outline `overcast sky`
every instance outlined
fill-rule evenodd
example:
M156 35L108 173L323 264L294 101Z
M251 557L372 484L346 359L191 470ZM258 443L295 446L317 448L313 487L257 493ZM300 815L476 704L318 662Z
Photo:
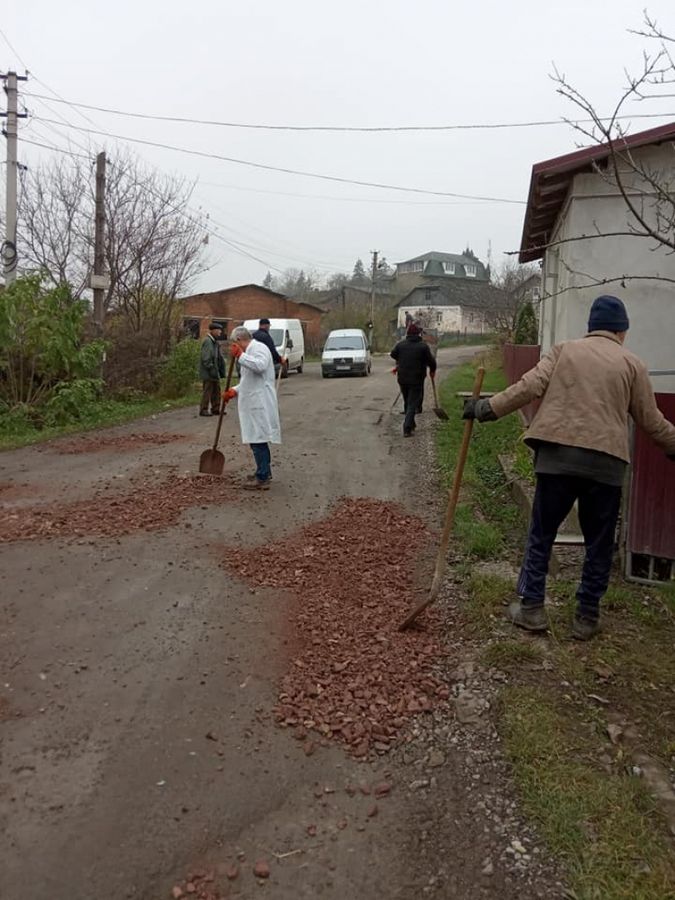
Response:
M65 99L128 111L259 124L373 126L526 122L577 115L549 80L554 61L603 113L611 109L624 83L623 67L638 67L645 42L626 31L641 24L643 2L595 0L550 4L532 0L478 0L462 4L439 0L343 0L338 4L307 0L260 0L254 3L208 0L190 3L173 0L120 0L112 5L77 0L25 0L4 10L0 26L16 52L0 40L0 68L28 66L35 76L21 89L46 95L45 84ZM362 134L266 131L155 122L87 111L94 127L69 107L26 98L26 105L38 117L63 116L73 124L266 164L364 181L521 201L517 203L463 201L336 183L193 157L169 150L137 146L138 155L162 170L198 180L193 205L209 212L212 230L264 262L254 261L211 235L208 252L212 266L193 287L204 291L262 280L267 272L293 267L316 270L320 274L351 270L358 256L368 264L370 250L377 249L392 263L432 250L460 253L467 244L485 261L490 241L495 266L519 243L532 163L573 150L580 139L567 125L483 131ZM116 142L36 121L20 125L20 135L64 146L66 133L97 150ZM663 119L635 120L630 130L638 131L675 118L675 103L659 102L638 111L663 114ZM673 1L655 0L648 8L668 32L675 33ZM31 166L48 152L20 144L20 159Z

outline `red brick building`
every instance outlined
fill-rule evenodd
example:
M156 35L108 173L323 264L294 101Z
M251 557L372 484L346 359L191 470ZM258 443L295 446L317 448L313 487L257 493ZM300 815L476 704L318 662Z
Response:
M184 327L196 337L205 337L210 321L222 322L226 336L236 326L248 319L256 319L262 317L299 319L303 327L307 349L314 352L320 347L322 338L322 319L325 313L321 308L310 303L294 300L284 295L255 284L250 284L217 291L197 294L182 298Z

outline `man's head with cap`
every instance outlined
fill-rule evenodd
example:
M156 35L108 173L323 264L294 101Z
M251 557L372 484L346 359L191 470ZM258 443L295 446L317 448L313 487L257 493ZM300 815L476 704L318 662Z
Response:
M611 295L601 295L594 300L589 314L588 331L609 331L621 335L629 330L629 319L623 300Z
M422 329L420 325L414 321L411 321L408 325L405 333L409 336L420 336L422 333Z
M209 325L209 331L212 335L216 336L218 332L222 333L223 327L221 323L213 321Z
M268 331L271 324L269 318L264 317L259 319L259 328Z

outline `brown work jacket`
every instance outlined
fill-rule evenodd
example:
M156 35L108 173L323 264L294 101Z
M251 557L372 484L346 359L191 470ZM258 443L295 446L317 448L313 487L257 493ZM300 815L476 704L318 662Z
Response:
M626 349L612 332L594 331L579 339L557 344L529 371L519 381L490 399L490 406L498 418L516 410L537 398L541 398L541 404L525 436L525 442L533 446L542 441L603 452L630 462L628 415L669 455L675 454L675 426L667 421L657 406L647 368L643 361Z

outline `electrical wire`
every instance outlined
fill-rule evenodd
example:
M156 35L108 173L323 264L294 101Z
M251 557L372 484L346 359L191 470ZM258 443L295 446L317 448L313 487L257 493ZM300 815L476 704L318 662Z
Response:
M525 201L489 196L473 195L447 191L440 191L361 180L270 165L172 145L168 144L71 125L76 130L91 134L105 135L114 139L172 151L202 158L213 159L260 170L270 171L345 184L410 193L507 204L526 205ZM44 119L40 117L39 121L49 122L54 120Z
M419 201L404 199L391 199L363 197L340 197L328 195L308 194L293 192L287 192L248 187L239 185L225 184L199 180L197 185L217 188L277 196L315 200L324 200L342 202L415 205L424 206L459 206L481 204L478 200Z
M66 100L61 97L59 102L66 103L76 109L84 109L117 116L146 120L241 129L273 131L351 133L435 132L484 130L515 129L569 125L569 121L563 118L559 119L498 123L483 123L420 125L374 126L302 125L272 124L237 122L136 112ZM613 121L661 118L672 115L672 113L660 113L627 115L619 117L602 117L597 120L591 119L573 120L579 124L592 124L598 121ZM40 98L40 94L26 94L30 96Z

